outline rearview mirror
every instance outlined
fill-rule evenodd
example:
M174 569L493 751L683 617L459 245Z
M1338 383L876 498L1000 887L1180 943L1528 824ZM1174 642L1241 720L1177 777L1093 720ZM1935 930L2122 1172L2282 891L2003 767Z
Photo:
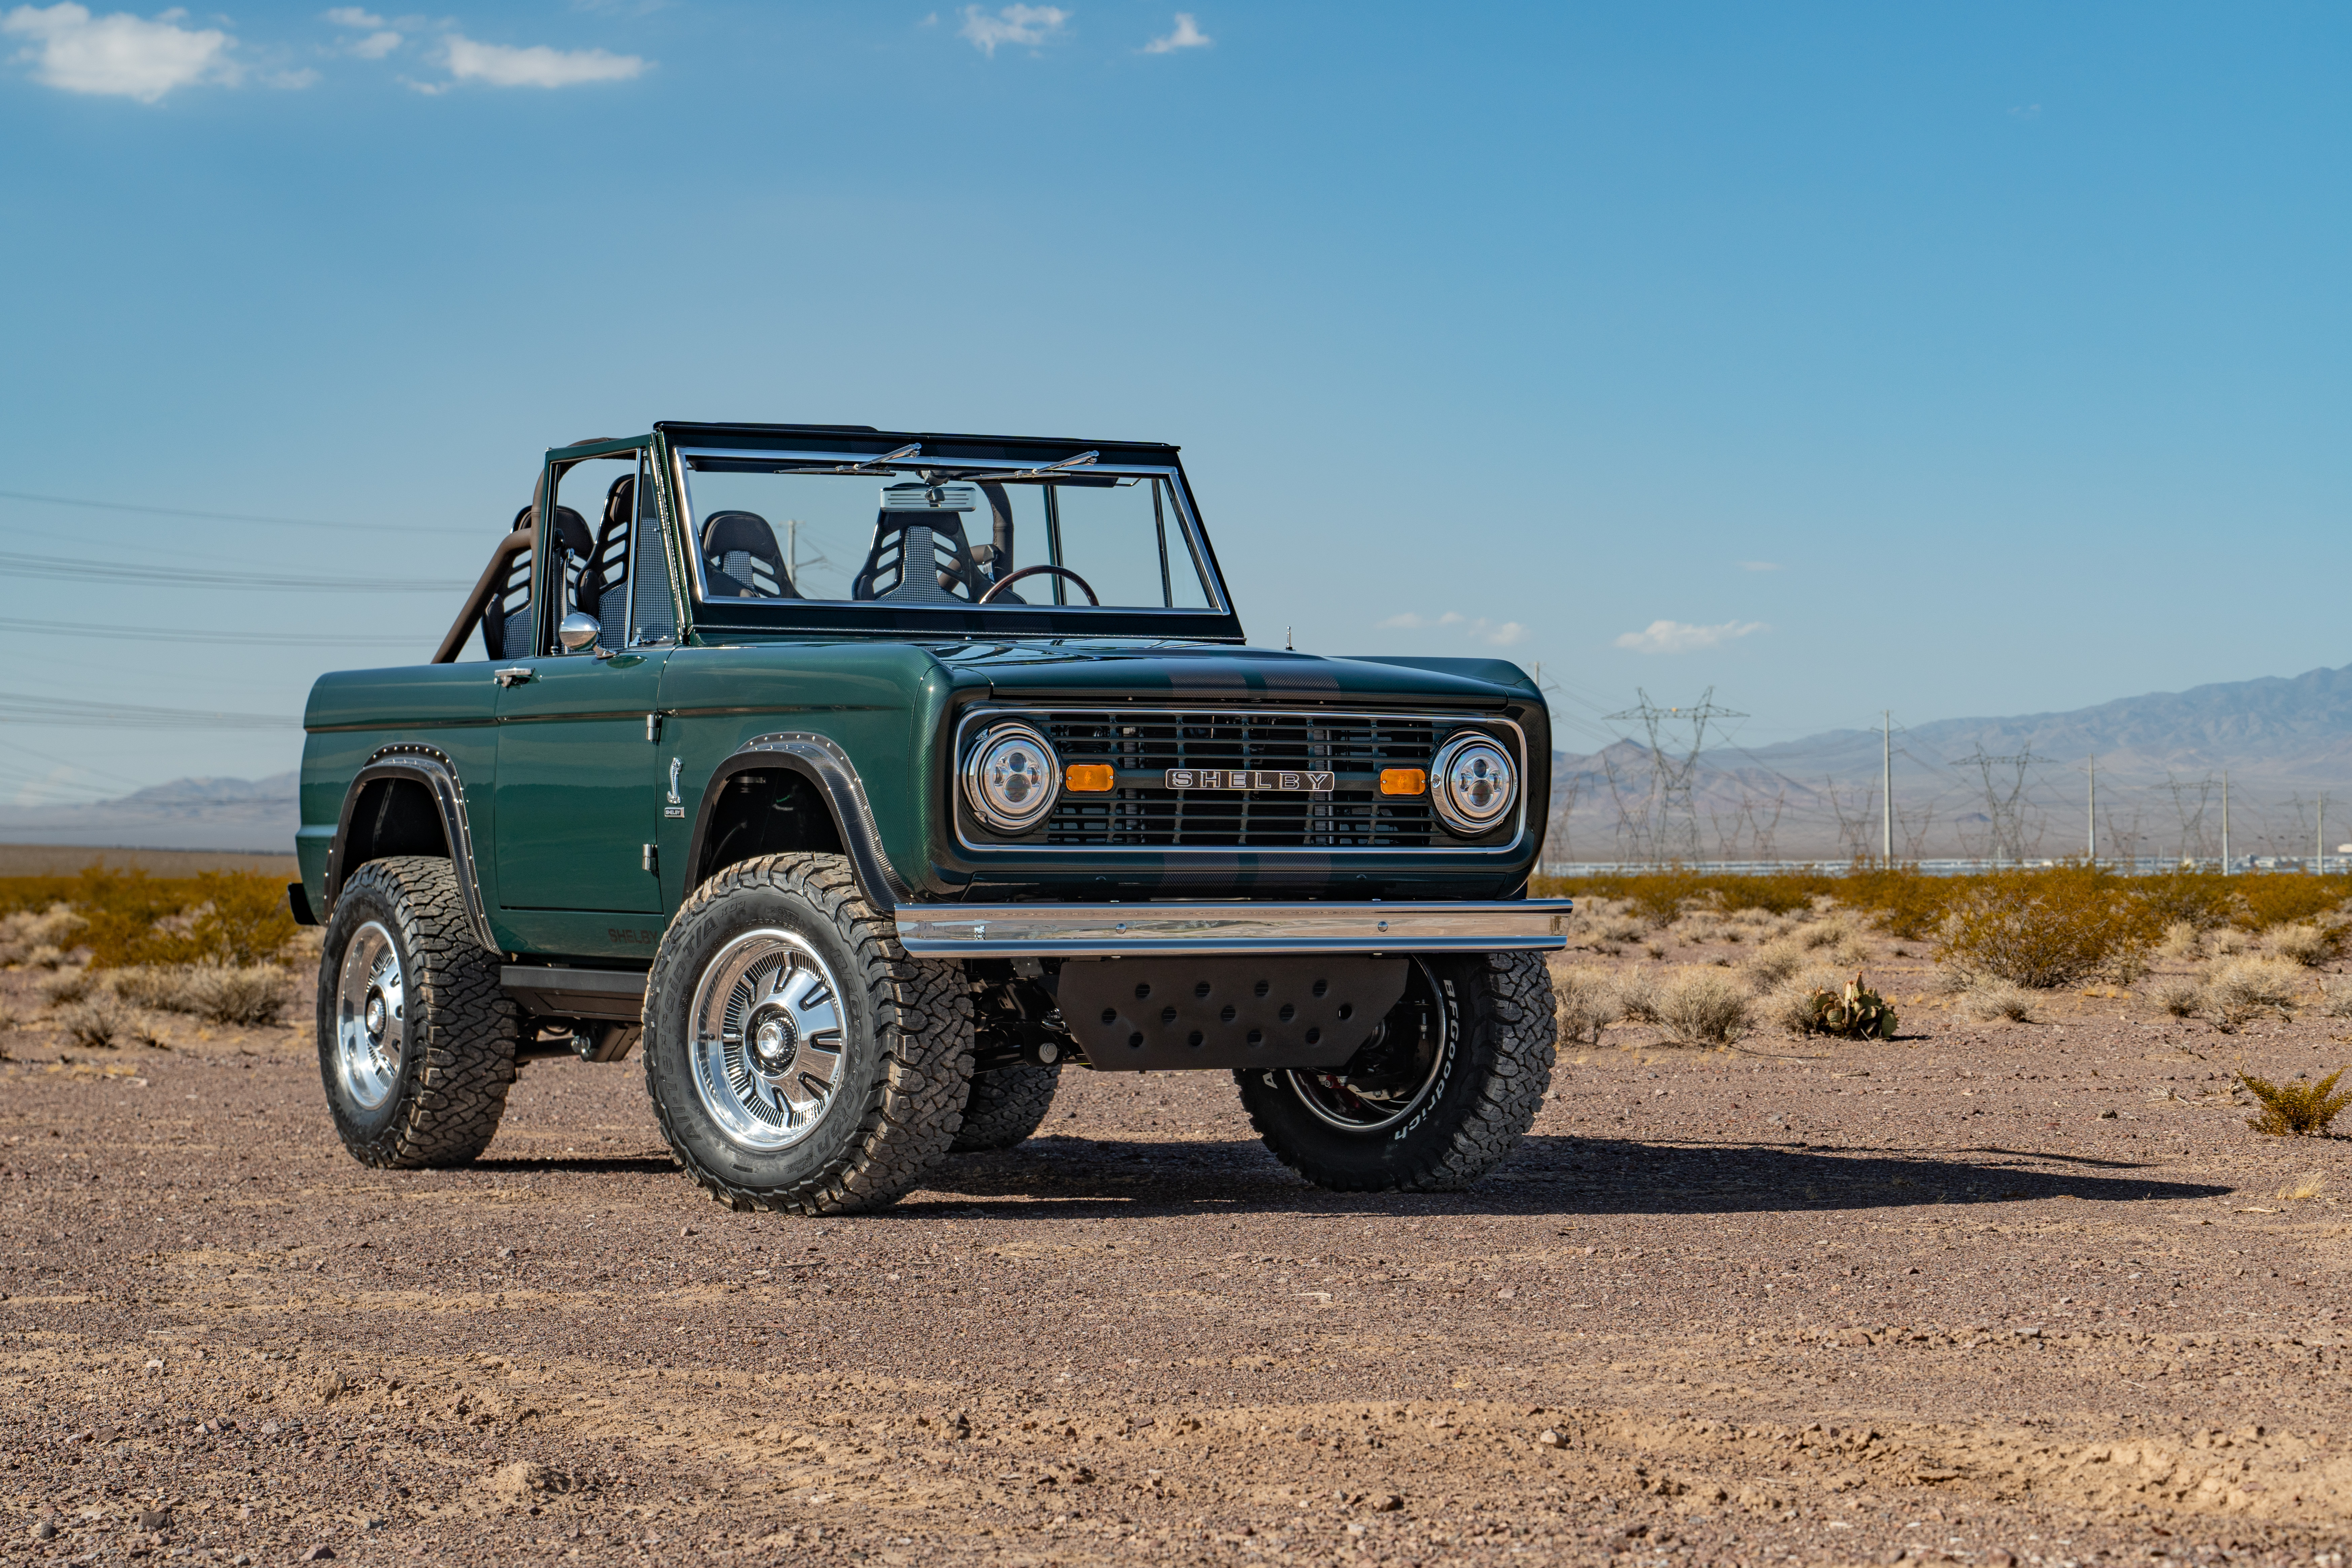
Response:
M596 618L579 610L565 615L558 629L558 641L567 652L578 652L593 646L601 633L601 625Z

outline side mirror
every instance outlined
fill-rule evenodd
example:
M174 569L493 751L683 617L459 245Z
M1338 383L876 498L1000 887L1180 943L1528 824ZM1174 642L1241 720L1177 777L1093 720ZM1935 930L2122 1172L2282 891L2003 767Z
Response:
M583 612L574 611L565 616L558 627L558 641L566 651L575 653L593 647L596 642L602 628L598 620Z

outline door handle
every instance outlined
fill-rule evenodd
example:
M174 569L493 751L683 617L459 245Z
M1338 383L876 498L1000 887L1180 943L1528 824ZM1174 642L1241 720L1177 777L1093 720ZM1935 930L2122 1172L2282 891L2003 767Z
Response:
M514 667L497 670L494 675L495 683L501 688L509 688L530 681L535 679L536 671L529 667Z

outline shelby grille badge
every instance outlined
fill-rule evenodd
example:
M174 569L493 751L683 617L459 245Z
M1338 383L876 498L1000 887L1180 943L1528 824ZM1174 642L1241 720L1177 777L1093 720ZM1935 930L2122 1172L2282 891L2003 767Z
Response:
M1171 790L1213 789L1297 792L1329 792L1335 790L1335 773L1294 771L1167 769L1164 774L1165 787Z

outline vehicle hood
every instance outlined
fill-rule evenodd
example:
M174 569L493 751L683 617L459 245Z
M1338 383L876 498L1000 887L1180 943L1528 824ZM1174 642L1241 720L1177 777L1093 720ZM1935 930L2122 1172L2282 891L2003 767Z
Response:
M975 644L933 648L933 656L961 688L985 682L996 697L1066 697L1089 692L1227 701L1255 697L1294 700L1438 702L1484 706L1541 700L1528 675L1507 660L1472 658L1401 658L1322 656L1288 650L1212 645L1176 646L1059 641L1049 644Z

